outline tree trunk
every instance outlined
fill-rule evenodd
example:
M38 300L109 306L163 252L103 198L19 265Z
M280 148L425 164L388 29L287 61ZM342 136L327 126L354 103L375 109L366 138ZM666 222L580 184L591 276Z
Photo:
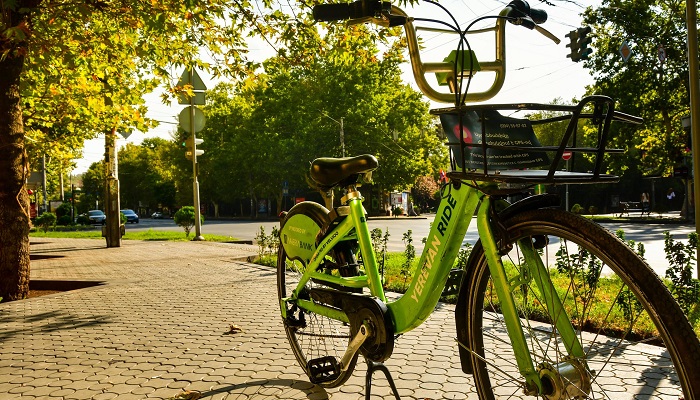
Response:
M29 172L28 160L25 146L20 97L20 76L22 71L26 49L26 43L11 43L7 41L0 44L0 51L10 48L9 54L0 61L0 125L0 297L3 301L23 299L28 295L30 268L29 241L29 198L25 185ZM12 26L16 26L25 16L9 11Z

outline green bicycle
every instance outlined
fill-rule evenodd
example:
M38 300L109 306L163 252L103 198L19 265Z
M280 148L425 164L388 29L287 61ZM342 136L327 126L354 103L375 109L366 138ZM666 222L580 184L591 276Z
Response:
M342 385L350 376L360 354L373 366L391 357L396 338L420 325L434 310L451 275L462 276L455 313L457 343L463 370L473 376L480 399L534 396L548 399L619 398L647 398L700 399L700 344L685 316L660 279L627 245L598 225L559 208L559 197L545 193L510 203L507 198L541 184L616 182L619 177L602 172L604 153L618 151L604 147L612 122L642 123L639 118L615 111L612 98L591 95L574 106L532 104L464 105L491 97L499 91L505 78L505 21L550 34L539 26L546 18L544 11L532 9L522 0L513 1L500 13L493 28L496 39L495 61L480 62L462 45L443 63L422 63L418 49L415 21L394 5L374 0L361 0L354 3L315 6L314 17L326 21L372 22L385 26L404 26L417 85L432 100L455 103L455 107L433 110L440 118L453 155L450 182L442 187L440 204L413 278L405 294L392 301L385 295L359 188L379 165L372 155L343 158L318 158L311 164L310 177L328 195L326 207L309 201L296 204L281 220L277 275L280 307L286 333L297 360L312 382L328 388ZM479 236L463 271L454 271L452 267L474 214ZM569 121L559 144L540 144L532 125ZM591 171L579 172L562 170L559 160L565 151L594 155ZM495 71L495 81L487 91L467 93L462 84L478 71ZM535 121L502 116L500 110L554 110L558 116ZM575 146L579 121L586 121L598 130L597 144ZM433 71L451 90L444 94L430 87L424 73ZM340 207L333 207L332 189L344 188ZM466 36L473 32L447 24L468 47ZM625 389L631 381L635 390Z

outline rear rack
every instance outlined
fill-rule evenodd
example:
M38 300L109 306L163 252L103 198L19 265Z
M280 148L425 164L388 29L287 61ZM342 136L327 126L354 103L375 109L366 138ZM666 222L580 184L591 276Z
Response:
M600 183L617 182L620 177L602 172L605 153L620 153L625 150L605 148L612 120L638 124L643 123L641 118L615 111L613 98L596 95L585 97L578 105L559 105L530 103L465 105L458 107L435 109L430 112L439 117L451 151L452 171L447 174L453 179L493 182L532 184ZM536 136L532 126L551 124L563 121L569 121L562 137L546 140ZM576 145L578 123L582 120L588 120L597 130L596 140L591 147ZM554 112L559 115L534 120L504 116L498 112L507 110L541 112ZM589 167L587 171L576 171L575 154L592 154L592 163L582 159L577 163ZM566 154L573 162L567 163L562 160ZM540 140L554 142L544 145L540 145Z

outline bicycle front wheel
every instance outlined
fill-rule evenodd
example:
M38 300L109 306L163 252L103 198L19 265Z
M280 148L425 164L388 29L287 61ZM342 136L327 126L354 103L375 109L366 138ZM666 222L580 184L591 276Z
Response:
M672 399L699 400L700 393L700 344L684 314L660 279L629 246L595 223L562 210L544 209L527 211L503 221L506 241L514 247L502 258L531 357L544 386L544 392L535 396L550 399ZM461 343L470 352L475 382L481 399L525 397L525 383L519 373L482 246L479 241L471 252L464 284L468 291L466 325L457 329L467 329L469 343ZM583 350L583 358L570 354L546 307L542 289L536 285L524 263L522 246L532 246L542 259Z

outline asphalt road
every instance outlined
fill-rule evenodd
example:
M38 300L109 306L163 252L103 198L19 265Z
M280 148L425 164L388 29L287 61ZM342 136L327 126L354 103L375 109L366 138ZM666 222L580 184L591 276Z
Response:
M627 240L632 240L638 243L643 243L646 250L646 259L652 267L659 275L664 276L668 263L665 258L664 245L664 231L670 231L674 239L686 241L688 234L696 230L692 224L670 224L623 222L621 223L602 223L601 225L612 232L622 229ZM423 248L421 239L428 236L431 221L434 215L426 215L416 218L377 218L368 220L371 229L378 228L384 231L388 230L390 234L388 246L388 251L403 251L405 246L401 238L408 229L412 231L413 243L418 254ZM202 226L202 233L209 234L224 235L241 240L253 240L262 227L268 235L274 227L280 224L273 220L248 221L206 221ZM139 224L127 224L126 229L130 231L146 230L151 229L173 231L183 231L170 219L152 219L142 218ZM465 242L473 244L478 240L475 224L473 224L465 237Z

